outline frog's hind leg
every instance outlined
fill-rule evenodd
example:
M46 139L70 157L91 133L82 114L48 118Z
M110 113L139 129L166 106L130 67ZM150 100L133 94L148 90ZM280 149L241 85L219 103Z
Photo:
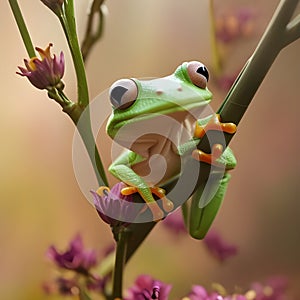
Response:
M202 208L199 201L203 202L202 197L206 186L200 186L193 196L190 203L190 207L188 207L188 203L185 203L182 208L185 222L189 230L190 235L196 239L203 239L207 233L223 201L231 175L227 172L221 179L216 181L217 186L211 186L211 191L206 194L205 198L207 197L210 199L204 199L204 202L209 202ZM215 190L214 194L215 195L211 196L211 192Z

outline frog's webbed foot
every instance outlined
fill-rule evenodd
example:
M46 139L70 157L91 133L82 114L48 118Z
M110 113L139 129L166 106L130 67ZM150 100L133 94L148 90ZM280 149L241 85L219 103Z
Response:
M199 125L197 121L196 124L194 135L195 138L202 138L206 133L208 131L212 130L225 132L233 135L236 131L237 126L233 123L222 123L220 119L220 115L215 113L206 125L204 126ZM211 154L208 154L200 150L196 149L192 152L192 157L197 160L203 162L213 165L221 167L222 163L218 162L218 158L222 155L224 149L221 144L214 144L212 148Z
M192 155L193 158L199 161L203 162L216 166L222 166L222 163L221 163L217 161L223 153L223 146L220 144L216 144L214 145L213 145L211 154L208 154L202 151L197 149L193 150Z
M140 195L146 203L148 208L151 210L154 220L159 220L163 219L164 215L164 213L159 206L157 202L153 199L149 199L149 197L145 197L145 192L144 194L141 190L136 187L132 186L129 186L122 189L121 192L124 195L130 195L135 193L139 193ZM168 199L165 196L165 190L159 187L149 187L151 194L153 194L159 198L162 202L162 205L165 212L170 212L173 210L174 206L172 202Z
M234 134L236 131L237 126L233 123L222 123L219 114L214 114L209 121L205 126L201 126L197 121L196 124L196 128L195 126L194 137L197 138L202 138L205 134L206 132L211 130L222 131L230 134Z

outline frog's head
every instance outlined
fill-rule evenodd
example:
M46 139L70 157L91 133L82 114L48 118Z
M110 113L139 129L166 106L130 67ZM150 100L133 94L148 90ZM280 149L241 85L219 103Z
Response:
M211 101L212 95L207 86L209 75L207 68L201 63L196 61L186 62L179 66L173 74L163 78L147 80L127 79L122 79L115 82L111 87L109 93L111 103L113 108L113 112L108 121L107 127L107 131L110 136L114 138L119 129L128 124L136 124L143 120L148 120L158 115L167 115L175 112L190 111L193 109L203 107Z

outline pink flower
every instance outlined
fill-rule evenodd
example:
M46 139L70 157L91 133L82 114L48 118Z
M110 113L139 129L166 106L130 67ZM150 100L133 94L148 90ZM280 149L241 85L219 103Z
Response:
M255 14L250 9L246 8L240 8L234 12L226 13L216 18L216 36L218 40L224 43L229 43L234 41L241 37L249 36L253 31Z
M121 190L126 186L122 181L113 186L110 191L108 190L100 196L97 192L91 191L94 198L94 204L97 211L102 220L113 227L122 225L123 226L127 226L133 222L141 209L139 205L134 205L132 195L126 196L122 195Z
M80 235L76 235L74 239L70 242L69 249L64 252L59 253L55 246L50 246L47 252L47 255L58 267L70 270L73 270L79 273L85 274L89 273L90 268L96 266L97 262L96 252L93 250L85 250L83 244L82 239Z
M123 299L128 300L167 300L171 289L171 285L167 284L164 283L158 280L153 279L150 275L140 275L136 280L133 286L132 287L128 289L128 296Z
M181 233L187 233L186 227L185 227L181 211L182 210L178 209L177 210L169 214L162 222L163 225L169 230L177 235Z
M189 297L187 297L183 299L194 300L247 300L247 298L243 295L236 294L224 297L217 292L215 291L209 293L203 286L198 285L194 285L193 287L192 285L192 289L188 296Z
M205 300L209 299L209 295L205 288L199 285L195 285L191 287L193 288L189 294L188 299L191 300Z
M58 59L54 54L51 58L50 48L52 45L51 42L45 50L40 48L36 47L37 52L40 54L41 59L34 57L29 60L24 59L24 61L26 68L18 67L20 71L16 74L27 77L30 82L34 86L39 89L47 89L55 87L60 90L62 90L64 86L61 80L64 74L64 56L62 51Z
M203 241L210 252L211 254L221 261L223 261L232 256L237 254L237 247L234 245L232 245L223 240L223 239L216 231L210 230L206 236Z
M288 284L288 280L284 277L276 276L278 277L273 277L268 279L265 284L264 284L257 282L253 283L249 292L254 292L256 296L255 295L255 300L288 300L286 293L287 288Z

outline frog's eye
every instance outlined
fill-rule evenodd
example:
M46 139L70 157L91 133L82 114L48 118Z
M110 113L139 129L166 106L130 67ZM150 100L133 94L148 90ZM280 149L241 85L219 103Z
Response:
M117 81L111 86L111 87L109 91L109 95L111 103L112 104L114 108L123 109L127 108L132 105L137 98L138 93L138 89L136 84L133 80L127 79L122 79Z
M193 84L203 89L205 89L207 85L207 83L209 79L209 73L206 67L202 63L195 61L193 61L188 63L187 68L188 74Z

